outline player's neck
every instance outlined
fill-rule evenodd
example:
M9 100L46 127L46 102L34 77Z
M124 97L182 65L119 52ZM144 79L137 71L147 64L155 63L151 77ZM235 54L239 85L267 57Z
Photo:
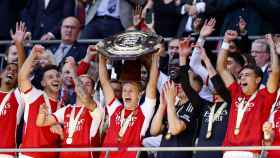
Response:
M6 92L10 91L13 87L13 86L8 85L4 83L1 83L0 90L1 91Z
M45 89L44 92L47 94L49 98L56 101L58 97L58 92L56 93L57 92L52 92L48 90Z

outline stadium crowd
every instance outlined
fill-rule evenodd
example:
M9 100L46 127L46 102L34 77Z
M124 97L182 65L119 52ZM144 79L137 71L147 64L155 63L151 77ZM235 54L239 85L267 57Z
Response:
M279 67L280 45L280 22L275 19L280 16L280 0L121 0L0 0L0 40L12 40L11 44L7 46L0 45L0 53L5 54L5 62L0 74L0 148L59 148L118 147L120 151L108 153L110 158L134 158L138 156L136 152L127 151L126 147L187 147L234 146L280 146L280 71ZM163 41L155 46L155 52L140 57L132 61L119 61L111 60L101 54L97 48L102 47L102 43L90 44L79 43L78 39L103 39L122 32L126 30L136 30L156 33L164 37L172 37L167 41ZM263 151L197 151L141 152L140 158L256 158L261 157L280 158L280 150ZM106 152L50 152L40 152L0 153L0 158L106 158ZM223 36L221 41L206 41L209 36ZM30 40L41 40L43 44L30 45ZM58 38L61 43L53 44L43 43ZM253 35L258 35L257 39L248 39Z

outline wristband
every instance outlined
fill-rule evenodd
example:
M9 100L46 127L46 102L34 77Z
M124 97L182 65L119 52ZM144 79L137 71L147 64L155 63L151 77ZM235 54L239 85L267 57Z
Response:
M221 46L222 49L228 50L230 45L228 42L223 41L222 45Z

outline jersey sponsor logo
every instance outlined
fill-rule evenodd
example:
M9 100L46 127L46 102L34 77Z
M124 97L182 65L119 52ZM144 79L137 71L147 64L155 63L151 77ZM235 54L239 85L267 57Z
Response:
M119 112L116 116L115 121L116 119L116 124L120 126L121 126L121 112ZM137 119L137 117L133 115L131 118L130 122L129 120L129 125L127 126L132 127Z
M85 119L80 119L77 123L75 130L75 132L80 131L84 130L83 129L83 124L84 126ZM67 122L65 126L66 126L67 130L69 127L69 122ZM68 130L65 131L68 133Z
M3 109L0 113L0 117L3 117L7 115L9 109L10 110L12 107L10 103L6 103Z
M216 122L221 122L225 119L223 118L227 118L228 114L227 110L225 108L220 115L215 121ZM203 114L204 122L208 123L209 122L209 118L210 112L208 109L204 114L204 116Z
M235 107L236 107L235 111L239 110L238 109L238 105L241 104L242 99L244 98L242 97L238 97L236 102L235 103ZM252 111L254 106L255 106L254 102L250 102L246 110L246 112ZM247 101L245 101L243 106L245 106L247 103Z

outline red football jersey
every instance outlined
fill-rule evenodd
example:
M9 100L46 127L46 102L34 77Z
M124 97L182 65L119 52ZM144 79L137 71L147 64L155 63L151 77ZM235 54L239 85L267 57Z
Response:
M0 127L1 125L0 132L0 137L1 139L0 144L0 148L16 148L16 138L17 126L20 122L20 120L22 116L24 108L24 103L19 91L19 89L15 89L11 94L9 98L6 103L3 108L0 112ZM4 92L0 91L0 102L2 102L4 98L8 93L9 92ZM0 153L0 155L2 154L15 155L15 153Z
M43 94L44 92L33 87L28 91L23 94L23 97L25 102L24 123L23 134L23 138L21 148L54 148L59 147L60 138L58 134L55 134L50 131L50 126L44 127L37 127L36 124L37 115L39 110L40 105L44 104L45 100ZM47 153L40 153L24 152L26 153L22 153L22 154L36 158L40 158L44 157L53 158L57 157L57 153L45 152ZM50 104L51 108L51 112L55 112L57 109L58 104L56 100L49 99Z
M132 118L130 122L122 139L118 141L118 134L121 127L121 112L123 108L124 110L124 105L119 102L116 98L113 99L110 104L106 106L110 119L109 126L106 132L106 135L102 146L105 147L119 147L119 148L124 151L116 152L110 152L110 158L135 158L136 156L136 152L129 152L125 151L126 146L127 147L140 147L142 142L142 137L145 133L148 127L151 120L153 114L156 101L155 99L150 99L146 97L145 101L142 105L137 107L134 111L129 110L125 110L124 118L126 118L131 114L129 113L133 112ZM105 157L105 153L103 152L102 152L100 157Z
M244 96L247 102L250 97L243 94L239 85L235 82L228 87L230 91L232 100L229 119L228 124L227 131L224 142L224 146L258 146L262 145L262 127L263 123L267 120L273 103L276 97L276 92L272 94L268 92L266 88L260 89L257 93L255 98L250 103L244 114L240 127L240 131L238 135L234 135L234 131L236 123L237 118L238 104ZM258 151L252 151L255 152L260 152Z
M278 90L277 99L275 103L274 102L273 112L270 117L269 120L273 125L274 135L274 140L272 144L272 146L280 146L280 96L279 98L280 93L280 89ZM276 150L271 150L269 151L268 152L268 158L279 158L280 156L280 151Z
M102 114L100 110L96 109L92 112L86 108L83 109L77 123L76 129L72 137L72 143L67 145L66 141L69 135L68 131L71 113L71 112L74 107L74 106L70 105L60 109L53 114L58 122L62 124L63 124L64 128L63 130L64 134L64 139L62 143L62 147L67 148L80 148L85 147L87 148L92 147L96 147L98 146L93 146L93 144L100 145L100 142L92 142L93 140L96 141L100 140L98 130L102 120ZM93 156L92 153L88 152L60 152L60 158L67 158L71 157L80 158L90 158ZM81 108L81 106L75 106L75 118Z

